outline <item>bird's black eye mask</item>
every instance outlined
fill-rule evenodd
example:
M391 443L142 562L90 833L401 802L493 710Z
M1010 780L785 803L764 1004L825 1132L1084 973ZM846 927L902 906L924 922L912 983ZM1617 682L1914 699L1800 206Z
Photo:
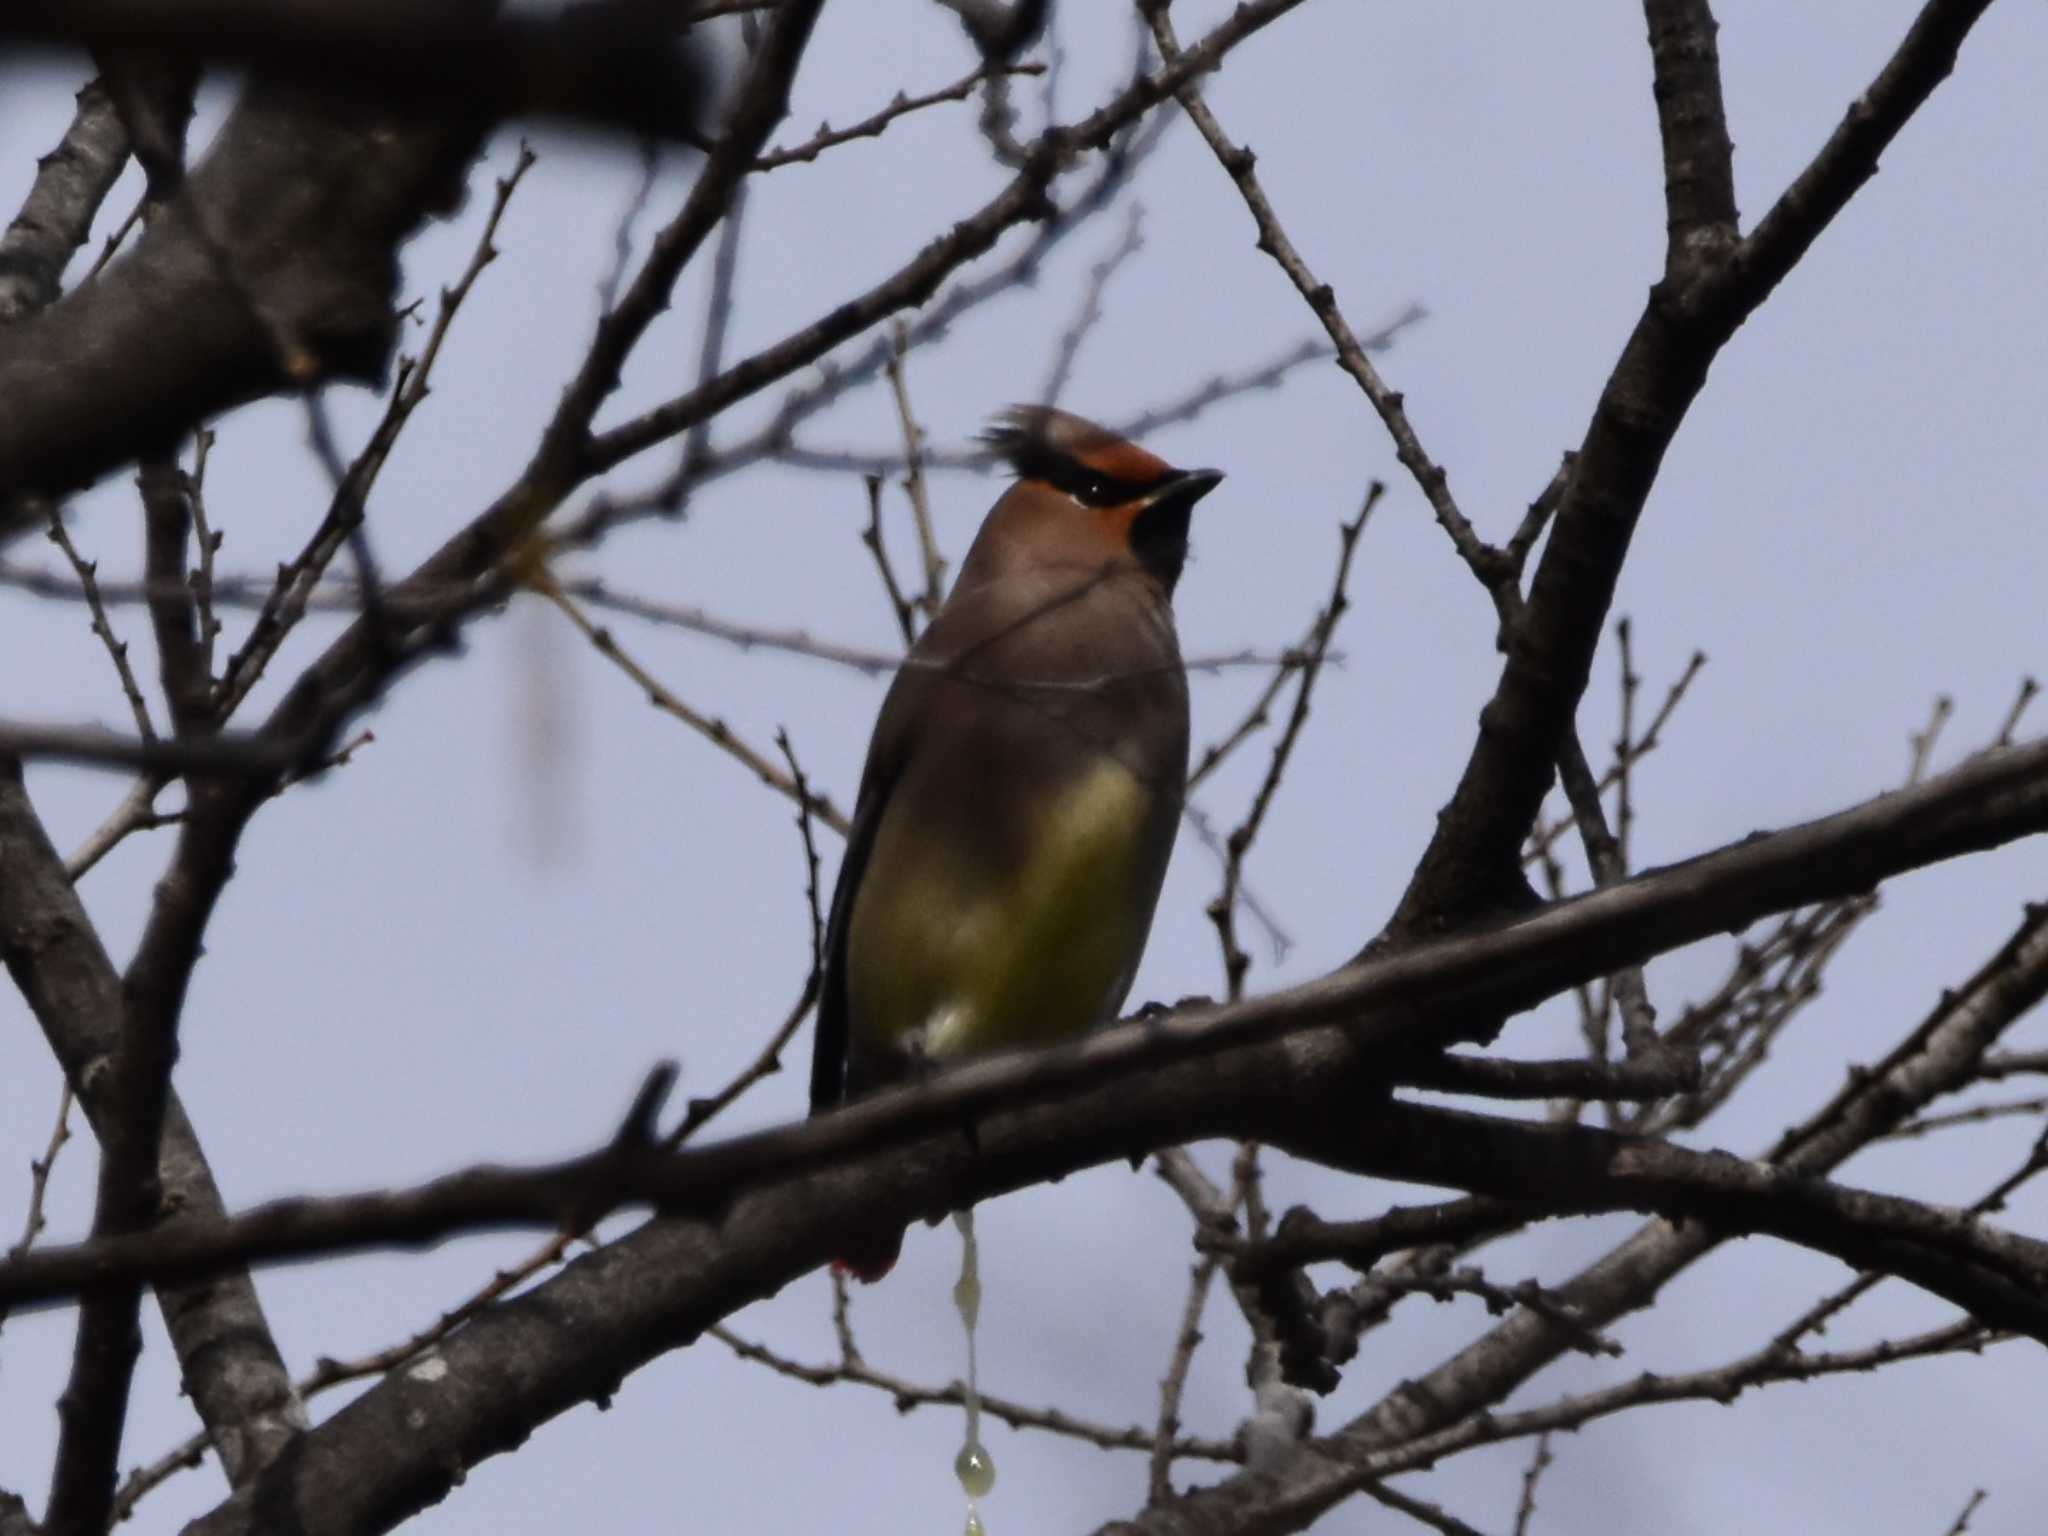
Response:
M1028 467L1018 464L1020 473L1042 480L1091 508L1104 509L1125 505L1142 498L1176 477L1171 472L1141 481L1120 478L1060 454L1050 452Z
M1172 469L1139 481L1122 477L1090 465L1058 449L1039 436L1011 427L1000 427L985 434L984 440L1015 469L1020 477L1042 481L1090 507L1100 509L1121 506L1140 499L1177 477Z

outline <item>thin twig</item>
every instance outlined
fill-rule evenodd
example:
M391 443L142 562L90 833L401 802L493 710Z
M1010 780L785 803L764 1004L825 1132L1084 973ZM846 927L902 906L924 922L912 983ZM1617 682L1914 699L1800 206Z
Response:
M900 650L875 649L822 638L804 629L750 625L697 606L669 602L616 589L601 577L556 577L565 593L579 602L723 641L743 651L771 650L831 663L871 676L890 674L915 664ZM1246 668L1273 669L1290 676L1306 659L1305 643L1277 652L1247 648L1185 657L1181 668L1191 674L1211 674ZM0 586L60 600L83 600L83 590L75 576L0 563ZM272 579L233 574L213 577L213 603L220 608L260 608L270 595ZM305 612L356 613L362 604L360 588L351 578L327 578L306 593ZM160 595L183 595L187 582L157 583L147 580L99 582L100 596L109 609L149 601ZM423 584L412 589L421 599L459 602L476 588L452 585L438 593ZM1324 658L1330 666L1346 662L1346 653L1332 648ZM940 669L944 662L922 663Z
M633 253L632 235L635 225L650 201L661 163L658 142L648 138L639 145L640 177L614 229L613 240L613 264L598 287L599 313L606 314L614 308Z
M1617 783L1625 768L1631 768L1661 745L1663 729L1708 659L1703 651L1695 651L1677 680L1673 683L1642 737L1632 745L1625 764L1619 761L1610 765L1596 783L1597 790L1603 794ZM1523 867L1538 863L1555 843L1576 825L1574 816L1566 814L1555 821L1540 825L1529 837L1523 853Z
M558 608L597 651L635 682L656 708L678 720L749 769L762 783L808 808L817 819L845 836L851 827L846 818L826 796L815 794L739 737L724 721L706 716L679 698L620 647L608 629L595 625L568 596L538 558L524 576L525 584Z
M917 630L915 603L905 596L887 553L881 523L882 476L872 473L864 478L868 502L868 520L861 536L862 541L871 552L893 614L906 645L914 644Z
M101 641L113 664L140 736L146 743L157 740L148 707L128 659L128 644L115 636L107 617L96 579L96 563L84 559L64 527L60 510L53 504L49 510L48 538L63 552L76 574L91 616L91 631Z
M381 1375L421 1355L494 1302L559 1260L581 1233L560 1231L519 1263L496 1272L492 1279L432 1324L396 1344L365 1355L344 1360L321 1355L313 1370L294 1384L294 1391L303 1400L366 1377ZM181 1470L199 1467L209 1446L208 1436L202 1430L155 1459L134 1469L118 1488L109 1524L117 1525L127 1519L142 1498Z
M210 527L204 496L205 476L216 435L202 427L194 434L194 460L187 485L196 559L189 578L198 622L201 665L209 679L212 674L216 642L222 628L214 605L215 559L225 534Z
M1971 1108L1907 1120L1874 1141L1915 1139L1946 1129L2018 1117L2048 1113L2048 1096L1980 1105Z
M1981 1488L1973 1491L1954 1521L1948 1529L1946 1536L1964 1536L1973 1515L1987 1497L1987 1491Z
M2022 717L2035 697L2041 692L2040 684L2031 676L2024 676L2021 681L2016 697L1993 745L2000 747L2011 745Z
M1922 780L1930 764L1936 744L1944 728L1953 715L1953 700L1948 694L1936 696L1926 726L1909 736L1909 766L1906 778L1907 785L1917 784Z
M1223 1256L1218 1243L1231 1236L1236 1226L1235 1211L1245 1200L1249 1182L1255 1182L1255 1171L1248 1176L1242 1159L1234 1169L1232 1189L1227 1195L1216 1187L1198 1167L1184 1147L1162 1149L1155 1157L1155 1172L1182 1198L1195 1222L1199 1248L1204 1249L1191 1271L1181 1321L1160 1390L1160 1401L1148 1471L1148 1503L1160 1503L1172 1496L1170 1477L1173 1442L1180 1429L1179 1412L1193 1358L1202 1341L1200 1321ZM1245 1315L1257 1335L1260 1319L1248 1308ZM1198 1240L1205 1233L1216 1241L1205 1245ZM1249 1293L1237 1293L1242 1306Z
M1202 1340L1200 1321L1221 1262L1214 1253L1202 1255L1193 1265L1172 1352L1160 1389L1160 1408L1154 1429L1148 1466L1148 1503L1158 1504L1172 1497L1170 1473L1180 1426L1179 1409L1193 1357Z
M44 1209L48 1183L58 1154L70 1138L69 1117L74 1101L72 1085L67 1080L61 1085L59 1106L54 1125L42 1156L30 1162L31 1179L28 1206L21 1237L8 1253L9 1258L17 1257L29 1250L45 1226Z
M2018 1075L2048 1075L2048 1051L2009 1051L1988 1055L1979 1065L1978 1076L1988 1081Z
M145 553L144 571L152 592L148 613L156 645L159 679L174 731L180 736L210 734L214 724L211 712L214 684L190 556L194 523L191 478L171 454L146 456L139 465L136 483L142 503Z
M858 1366L864 1362L852 1329L851 1314L851 1289L846 1272L838 1265L828 1267L833 1300L832 1319L835 1338L839 1346L841 1363L850 1366Z
M780 1055L814 1006L823 979L825 928L820 892L820 861L813 833L815 798L785 729L777 731L776 743L786 762L797 806L796 818L805 864L805 890L810 942L810 964L796 1002L752 1062L713 1096L689 1100L683 1120L664 1142L665 1147L677 1147L761 1080L780 1070Z
M1384 493L1383 483L1372 481L1356 518L1339 524L1340 548L1330 599L1313 627L1290 717L1274 747L1266 772L1244 820L1227 837L1223 888L1207 910L1222 947L1229 1001L1240 998L1250 958L1236 940L1235 921L1245 857L1260 831L1309 714L1311 697L1327 647L1349 603L1347 589L1353 558L1362 529Z
M697 379L700 386L715 378L723 365L736 306L740 247L750 203L750 182L742 180L734 187L726 209L713 256L710 285L706 296L697 363ZM680 515L689 486L698 479L712 456L711 434L714 418L708 414L685 433L678 465L664 490L666 512Z
M888 1393L901 1413L925 1406L960 1406L964 1401L963 1387L957 1382L942 1388L924 1386L878 1371L861 1361L825 1366L810 1366L784 1356L717 1324L705 1331L742 1358L762 1365L780 1375L821 1387L849 1383ZM980 1411L1019 1429L1036 1429L1084 1441L1102 1448L1150 1452L1153 1438L1150 1430L1136 1426L1120 1429L1076 1419L1056 1408L1039 1409L980 1393ZM1227 1442L1190 1438L1175 1440L1172 1454L1178 1459L1193 1459L1235 1464L1240 1458Z
M295 559L279 566L274 584L249 634L224 666L216 691L215 718L224 722L245 699L280 646L305 613L314 587L362 520L368 495L409 419L428 394L431 376L455 317L483 271L500 253L494 241L510 200L538 156L523 142L511 170L497 182L494 200L468 264L454 286L442 290L436 319L416 361L401 359L386 411L365 447L346 468L325 517Z
M1447 1536L1484 1536L1481 1532L1439 1506L1403 1493L1383 1481L1371 1480L1361 1485L1361 1491L1379 1503Z
M1204 749L1187 781L1187 789L1190 793L1249 738L1270 723L1270 710L1287 682L1305 658L1298 652L1281 659L1275 666L1272 675L1250 707L1233 728Z
M1745 1391L1781 1382L1808 1381L1842 1374L1871 1372L1899 1361L1978 1351L2010 1339L1967 1319L1916 1335L1831 1354L1780 1354L1761 1352L1716 1368L1680 1374L1645 1374L1619 1385L1563 1398L1543 1406L1511 1414L1477 1412L1438 1432L1417 1437L1396 1448L1373 1454L1370 1464L1383 1476L1431 1465L1463 1450L1551 1432L1577 1429L1599 1419L1652 1404L1694 1401L1732 1403Z
M130 833L176 824L184 819L184 811L159 812L154 809L155 801L170 780L156 773L145 773L137 778L115 808L66 861L66 873L76 883Z
M850 457L830 456L814 464L790 441L797 426L851 391L880 378L894 347L890 336L873 336L851 360L823 360L814 379L789 388L768 421L743 441L678 471L650 492L621 499L600 494L585 512L557 535L564 545L590 544L615 527L645 516L669 514L693 487L767 459L886 476L902 468L901 452ZM1032 282L1055 246L1118 195L1159 140L1165 117L1138 118L1110 142L1101 165L1055 218L1046 220L1008 262L975 278L962 280L920 308L908 328L912 349L945 336L956 322L988 301ZM689 400L702 401L737 374L753 372L763 361L759 353L660 411L687 422L705 419L713 412L684 409ZM975 462L984 466L991 460L984 451ZM793 365L771 376L786 377ZM835 325L844 340L852 333Z
M766 151L754 160L751 169L757 173L775 170L791 164L815 161L824 151L859 139L878 138L898 119L942 103L966 100L990 75L1032 76L1044 73L1047 66L1034 62L991 65L983 64L970 74L948 86L913 98L900 90L885 107L843 129L834 129L823 122L812 137L790 147Z
M1597 887L1610 887L1627 879L1627 871L1617 838L1607 829L1598 791L1575 729L1567 730L1557 752L1559 776L1572 807ZM1661 1048L1641 966L1622 967L1608 979L1609 996L1620 1005L1624 1046L1630 1061L1647 1061Z
M1125 228L1119 240L1091 269L1075 319L1058 341L1046 380L1039 392L1039 402L1047 406L1057 405L1069 382L1082 345L1103 315L1103 295L1118 269L1142 248L1143 204L1134 201L1128 207Z
M1304 339L1267 362L1234 374L1219 374L1168 400L1103 425L1115 435L1137 442L1164 428L1193 421L1218 404L1255 391L1274 390L1303 365L1332 356L1329 345L1318 339ZM788 466L828 473L895 474L905 466L900 451L802 445L784 441L771 444L768 455ZM997 462L992 450L972 443L926 451L926 471L984 472ZM1399 330L1423 317L1421 311L1411 309L1381 331L1388 347ZM911 326L912 343L929 338L931 333L922 319ZM1364 343L1372 347L1378 336ZM1070 227L1064 221L1055 228Z
M1568 1337L1570 1348L1586 1354L1617 1357L1624 1353L1622 1346L1583 1322L1562 1299L1529 1280L1506 1287L1491 1281L1475 1269L1468 1268L1441 1274L1374 1274L1367 1278L1395 1294L1416 1294L1444 1303L1462 1294L1480 1299L1494 1316L1502 1315L1519 1305L1544 1318Z
M127 238L142 221L145 209L151 201L146 193L138 198L120 224L107 238L83 282L89 283L100 274L111 261Z
M1631 767L1635 710L1642 679L1634 667L1631 620L1624 615L1617 621L1616 631L1620 665L1619 692L1619 727L1614 760L1618 771L1616 789L1615 848L1620 874L1625 877L1631 867L1630 850L1634 811Z
M902 432L906 468L903 485L912 513L924 575L924 585L913 601L927 621L936 614L943 598L946 565L937 545L923 465L924 433L915 420L909 397L905 365L908 332L900 322L893 329L893 350L886 369Z
M1554 513L1576 465L1576 452L1567 450L1563 455L1558 469L1544 489L1529 505L1522 520L1502 549L1517 582L1538 539Z
M1536 1509L1535 1493L1543 1474L1556 1460L1550 1450L1551 1434L1546 1431L1537 1437L1530 1460L1523 1474L1512 1536L1528 1536Z
M1177 98L1239 191L1259 230L1259 248L1275 260L1323 325L1337 353L1338 363L1358 384L1394 442L1397 459L1409 470L1443 527L1474 568L1502 560L1500 552L1483 543L1450 494L1447 473L1430 458L1405 414L1403 395L1386 386L1339 307L1332 288L1317 278L1294 247L1254 171L1256 158L1250 150L1231 141L1201 95L1199 85L1191 80L1177 89ZM1145 11L1161 56L1169 67L1181 57L1180 45L1164 5L1151 5Z

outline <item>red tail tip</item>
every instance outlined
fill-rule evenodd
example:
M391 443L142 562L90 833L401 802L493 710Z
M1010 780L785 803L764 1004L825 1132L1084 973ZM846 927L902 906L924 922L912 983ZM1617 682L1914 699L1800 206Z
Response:
M837 1273L851 1276L865 1284L874 1284L886 1276L893 1268L900 1254L903 1232L898 1231L863 1241L853 1253L834 1259L831 1267Z

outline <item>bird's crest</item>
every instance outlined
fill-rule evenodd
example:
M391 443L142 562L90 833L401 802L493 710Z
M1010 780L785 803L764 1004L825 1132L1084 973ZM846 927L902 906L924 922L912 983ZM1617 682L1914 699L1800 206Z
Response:
M1045 481L1093 505L1111 505L1138 497L1174 476L1173 469L1155 455L1095 423L1054 407L1017 405L999 414L980 438L1023 477Z

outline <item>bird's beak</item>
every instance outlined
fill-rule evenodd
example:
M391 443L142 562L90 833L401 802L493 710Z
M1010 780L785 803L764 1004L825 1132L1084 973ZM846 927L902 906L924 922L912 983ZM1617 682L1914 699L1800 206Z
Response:
M1220 483L1224 475L1213 468L1179 472L1151 492L1138 508L1127 535L1141 562L1159 578L1168 594L1172 593L1185 559L1193 506Z
M1147 501L1147 509L1167 502L1189 509L1225 479L1222 471L1206 468L1182 472L1155 490Z

